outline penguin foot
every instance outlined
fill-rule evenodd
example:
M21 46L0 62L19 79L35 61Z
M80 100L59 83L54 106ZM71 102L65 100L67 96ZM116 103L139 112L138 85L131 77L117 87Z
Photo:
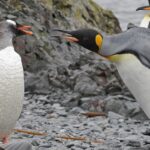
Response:
M4 144L8 144L9 142L9 141L8 137L4 137L2 140L3 145Z

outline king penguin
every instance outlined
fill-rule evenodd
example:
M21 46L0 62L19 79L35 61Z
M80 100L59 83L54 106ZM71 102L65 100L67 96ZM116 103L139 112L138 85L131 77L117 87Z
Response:
M147 14L146 14L140 24L140 27L143 27L150 28L150 13L149 13ZM149 4L149 5L140 7L136 9L136 11L143 10L148 10L149 12L150 9L150 0L148 0Z
M128 30L118 34L110 35L104 34L101 32L97 32L96 30L90 29L82 29L73 31L55 30L61 32L68 34L67 35L63 37L68 41L77 43L91 51L95 52L111 61L115 64L118 71L122 79L130 91L138 102L145 113L148 117L149 119L150 117L150 42L149 44L150 38L150 31L149 26L150 16L146 15L142 21L141 23L141 27L135 27L131 28ZM141 7L139 10L142 9Z
M32 31L28 30L32 27L31 26L27 26L21 25L11 20L7 20L0 22L0 138L3 143L7 143L8 141L8 137L15 125L18 118L19 118L22 108L22 103L24 96L24 79L23 68L21 60L21 57L15 52L12 41L14 36L25 35L25 34L32 35Z

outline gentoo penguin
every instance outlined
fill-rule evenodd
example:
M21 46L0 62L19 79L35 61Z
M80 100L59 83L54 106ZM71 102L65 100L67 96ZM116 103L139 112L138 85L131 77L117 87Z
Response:
M18 24L14 21L10 20L8 20L0 22L0 138L4 144L8 142L8 137L15 125L18 118L19 118L22 108L22 103L24 96L24 78L23 69L22 65L21 58L15 51L12 42L13 37L16 36L28 34L28 35L32 35L32 33L29 29L32 27L30 26L26 26Z
M56 30L68 34L63 37L68 41L73 42L75 42L84 47L101 55L113 62L114 62L122 79L133 95L139 103L141 107L149 118L150 118L150 29L145 28L141 27L135 27L123 32L118 34L110 35L103 34L92 29L84 29L72 31Z

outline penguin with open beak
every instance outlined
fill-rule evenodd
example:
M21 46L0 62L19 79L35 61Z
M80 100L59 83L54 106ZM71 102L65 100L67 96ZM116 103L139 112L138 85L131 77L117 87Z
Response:
M133 27L126 31L118 34L111 35L107 35L92 29L82 29L74 31L70 31L58 30L56 30L60 32L67 33L63 36L65 40L76 43L91 51L95 52L100 55L115 63L115 64L122 79L133 95L139 103L141 107L149 118L150 118L150 29L148 29L141 27Z
M31 26L28 26L19 24L12 20L6 20L0 22L0 140L4 143L8 143L8 137L9 135L12 131L21 113L22 107L22 102L24 98L24 77L23 68L20 56L15 51L13 45L13 39L15 36L28 35L32 35Z
M91 29L82 29L74 31L56 30L55 31L63 32L69 34L66 36L64 36L64 39L70 42L74 42L77 43L85 48L90 50L110 59L111 59L111 56L118 54L122 54L131 53L138 57L141 62L144 65L149 68L150 68L150 50L149 52L150 46L149 42L150 40L150 29L148 29L141 27L134 27L122 33L121 33L110 36L112 35L109 35L103 34L95 30Z

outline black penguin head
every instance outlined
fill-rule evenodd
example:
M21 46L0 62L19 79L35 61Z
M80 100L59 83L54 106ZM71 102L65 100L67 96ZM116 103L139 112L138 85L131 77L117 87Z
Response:
M10 32L14 35L12 36L28 35L32 35L33 34L31 30L30 32L31 26L28 26L19 24L12 20L5 20L7 21L2 21L0 24L0 28L2 28L1 31L1 33L5 33L6 35L6 32Z
M58 31L63 32L68 34L69 35L63 37L68 41L77 43L87 49L95 52L99 52L98 51L101 47L102 43L102 39L103 39L101 34L95 30L91 29L81 29L79 30L71 31L57 30L54 31Z

